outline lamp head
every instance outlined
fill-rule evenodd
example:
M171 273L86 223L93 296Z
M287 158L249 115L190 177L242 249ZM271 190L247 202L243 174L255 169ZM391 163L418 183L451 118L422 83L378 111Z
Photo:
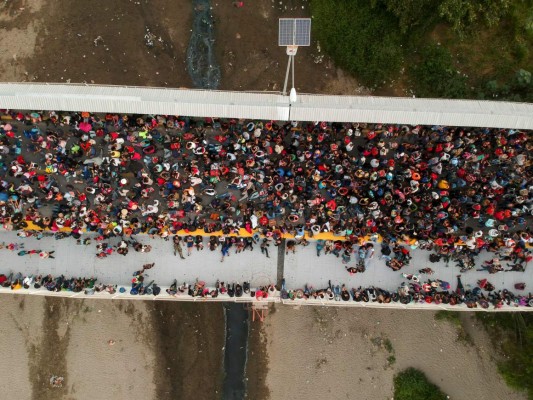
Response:
M289 96L290 102L293 103L297 101L297 94L295 88L291 88Z

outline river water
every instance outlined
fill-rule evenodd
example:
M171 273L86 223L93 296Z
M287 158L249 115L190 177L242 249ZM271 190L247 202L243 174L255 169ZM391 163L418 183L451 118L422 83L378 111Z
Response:
M223 400L241 400L245 398L246 388L244 378L247 356L247 346L249 326L249 311L245 309L243 304L235 303L226 303L224 306L226 321L226 333L224 363L225 374L223 386Z

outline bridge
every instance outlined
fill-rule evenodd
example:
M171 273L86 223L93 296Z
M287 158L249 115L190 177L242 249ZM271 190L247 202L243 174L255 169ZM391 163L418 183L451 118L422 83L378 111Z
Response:
M21 289L14 291L8 288L0 288L0 293L57 296L100 299L126 299L160 301L222 301L263 303L274 302L292 305L312 305L366 307L391 307L405 309L439 309L472 310L463 305L452 306L441 304L412 303L408 304L345 301L304 299L282 299L278 291L274 292L267 298L257 298L247 295L239 298L220 295L216 298L193 297L186 295L170 296L165 291L175 279L180 283L193 283L197 279L204 281L208 287L214 287L217 280L227 283L248 281L255 288L278 283L281 274L286 280L286 288L297 291L307 284L317 289L327 287L330 280L333 286L345 284L348 289L373 286L395 292L405 279L401 273L395 272L385 265L385 261L379 259L379 243L374 258L366 260L366 272L349 275L340 259L331 254L317 257L314 239L307 247L297 247L296 253L285 254L285 247L269 247L269 258L262 254L258 246L235 255L233 248L230 256L221 262L221 251L210 251L207 247L201 251L194 250L190 256L183 260L173 254L172 240L152 239L143 234L136 239L153 247L150 253L136 253L132 251L126 256L115 254L103 259L96 258L94 242L89 246L79 245L71 238L59 240L47 236L38 241L33 237L21 239L12 231L1 231L0 239L4 243L24 243L26 250L37 249L54 252L55 259L40 259L38 255L18 257L17 251L0 250L0 255L3 260L0 273L20 272L25 275L42 274L89 277L94 276L104 284L115 284L126 289L124 293L117 292L112 295L103 292L88 296L83 292L51 292L44 289ZM428 278L448 281L454 290L459 271L454 262L429 263L429 251L416 249L411 251L412 261L400 271L409 274L418 274L419 269L430 267L436 272L430 276L421 275L421 281ZM533 287L533 270L527 267L525 272L502 272L490 275L486 272L471 270L462 274L461 279L466 288L476 286L479 279L487 278L497 289L512 288L516 283L523 282L529 287ZM132 274L145 264L156 262L155 267L147 271L147 281L154 280L162 289L160 295L129 295ZM499 310L516 311L533 311L533 307L521 307L507 306ZM491 253L483 252L478 259L478 265L491 258ZM484 309L477 307L478 311L494 311L493 307ZM112 242L120 240L115 237Z
M250 119L291 121L319 121L384 123L416 125L439 125L517 129L533 129L533 104L495 101L437 99L398 98L363 96L338 96L299 94L295 101L277 92L239 92L116 86L69 84L0 83L0 107L6 109L29 110L82 111L101 113L110 113L175 115L195 117L238 118Z

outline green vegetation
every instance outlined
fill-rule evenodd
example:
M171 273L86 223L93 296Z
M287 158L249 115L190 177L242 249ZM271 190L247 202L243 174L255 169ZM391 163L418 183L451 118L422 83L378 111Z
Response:
M394 347L393 349L392 342L389 340L391 339L386 338L383 343L384 346L386 350L390 353L394 352Z
M460 318L460 312L457 312L442 310L435 313L435 319L442 321L448 321L454 325L457 329L457 340L464 343L466 345L474 345L471 337L466 331L463 326L462 322Z
M315 34L326 52L330 54L338 65L356 76L367 85L377 87L387 79L397 74L402 61L403 53L401 46L403 42L401 33L397 27L397 19L391 14L387 12L383 4L371 5L368 0L341 0L337 1L325 0L311 0Z
M467 78L457 70L453 63L452 57L450 53L446 48L432 44L423 47L420 53L420 62L411 64L408 70L414 92L420 97L467 98L468 91Z
M414 94L421 97L446 97L457 98L504 99L518 101L533 101L533 81L531 77L533 62L533 0L336 0L311 0L314 35L336 64L354 75L364 85L387 92L389 87L394 87L397 94Z
M462 321L461 323L459 312L455 312L451 311L442 310L437 312L436 311L435 318L436 320L443 321L448 321L455 325L455 326L460 327L462 326Z
M454 31L462 35L466 32L470 32L474 30L476 25L486 26L490 28L496 26L508 13L509 9L513 2L512 0L471 0L467 1L461 0L444 0L440 2L438 10L441 17L451 24Z
M527 392L528 398L533 400L533 315L529 313L507 312L509 313L476 313L476 317L484 324L494 343L503 353L504 359L498 363L498 367L499 371L509 386Z
M394 379L394 400L445 400L447 397L438 387L429 381L423 372L413 368L409 368L397 374Z

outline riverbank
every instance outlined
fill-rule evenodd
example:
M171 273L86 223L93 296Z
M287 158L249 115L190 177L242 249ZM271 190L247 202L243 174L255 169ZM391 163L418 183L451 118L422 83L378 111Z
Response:
M462 339L457 326L447 321L437 321L433 311L412 313L395 310L354 310L339 308L301 307L280 307L276 305L275 312L271 312L264 324L268 354L264 377L255 378L259 382L264 378L270 394L265 399L321 397L371 399L393 398L393 374L408 367L414 367L424 371L426 375L453 399L464 399L478 397L524 400L525 396L509 389L498 373L494 360L497 356L487 334L471 313L462 314L461 318L469 339Z
M0 341L5 357L10 361L0 365L0 389L5 398L30 399L34 400L85 398L100 399L119 398L174 399L179 392L184 398L217 399L222 383L222 352L224 338L222 306L217 304L196 304L107 301L12 295L2 297ZM63 388L53 388L49 381L52 375L64 377Z
M184 398L219 399L222 393L224 332L222 304L85 300L12 295L2 297L0 344L9 363L0 364L0 389L6 398L28 399L115 398L174 399L178 393ZM454 400L478 396L523 400L525 396L511 391L498 374L494 360L498 358L485 331L471 313L460 313L466 337L452 322L436 320L434 311L369 310L332 307L292 307L272 305L264 323L250 323L246 378L247 398L257 400L329 395L338 398L352 398L356 392L359 399L392 398L392 378L396 372L411 366L421 369ZM48 382L52 375L65 377L64 388L52 388Z

